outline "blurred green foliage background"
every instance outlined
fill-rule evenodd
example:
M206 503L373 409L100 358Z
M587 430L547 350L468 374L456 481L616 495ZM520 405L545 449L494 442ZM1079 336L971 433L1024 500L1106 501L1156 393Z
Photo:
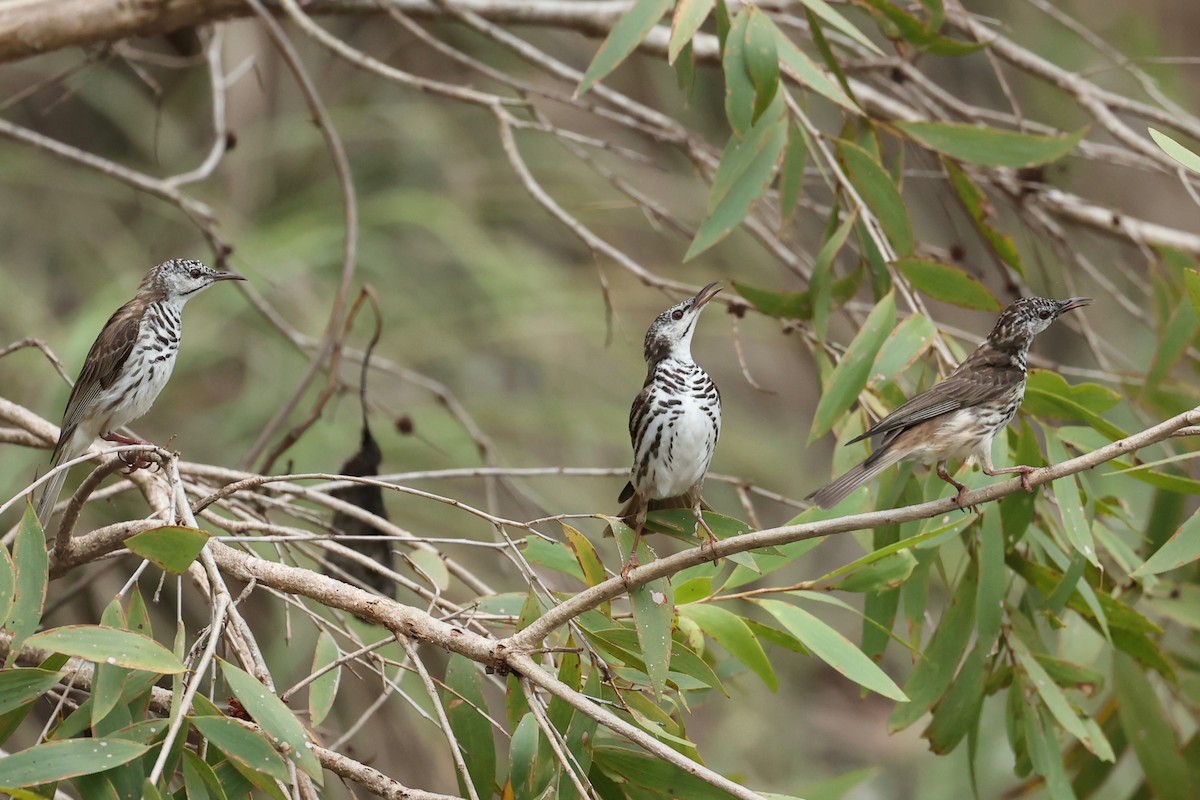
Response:
M291 31L349 152L362 215L355 283L375 286L383 307L383 337L375 353L446 388L490 442L489 458L498 466L627 467L626 414L645 374L640 345L647 323L676 296L655 290L585 247L532 199L507 162L488 112L415 92L359 71ZM12 142L0 141L0 344L31 336L47 342L73 375L107 316L131 295L146 268L173 256L213 259L197 229L175 208L106 177ZM318 130L259 23L238 20L226 26L226 65L249 64L228 95L232 147L211 177L189 190L216 211L221 236L234 247L228 264L301 335L320 337L338 281L344 228L338 185ZM735 698L696 708L688 732L714 768L753 785L800 793L826 779L867 768L874 771L848 798L962 798L967 786L966 748L943 760L927 752L918 727L890 737L884 730L891 704L858 689L815 661L778 653L783 685L775 695L748 673L726 675ZM100 50L73 50L0 66L0 110L16 123L153 175L181 173L200 162L211 141L207 79L201 68L174 69ZM136 432L195 461L232 467L294 389L308 359L234 287L221 287L190 304L174 379ZM758 313L736 318L714 304L700 324L693 352L722 388L726 423L712 469L797 500L830 478L832 437L805 447L820 382L805 341ZM806 288L742 230L693 262L680 263L689 240L646 214L545 133L519 132L521 150L540 181L569 212L660 277L697 286L716 279L791 290ZM371 418L388 473L482 465L479 445L430 388L395 371L370 374ZM1060 6L1131 58L1189 52L1200 9L1187 2L1064 3ZM555 121L644 153L653 165L635 167L607 152L595 154L693 226L703 215L707 187L678 153L570 109L551 107ZM659 59L636 55L608 81L637 100L671 114L718 149L727 135L720 73L703 66L686 101ZM453 791L452 770L435 728L410 715L377 716L358 737L354 755L414 785ZM1133 185L1100 158L1051 166L1047 179L1166 225L1196 230L1195 209L1164 176ZM1130 90L1130 78L1031 4L972 3L975 13L996 15L1030 49L1119 90ZM616 511L621 477L550 477L500 483L497 509L512 517ZM904 192L922 243L964 250L960 262L1005 300L1014 294L971 237L941 185L915 177ZM344 389L275 469L333 472L357 448L357 368L348 358L340 376ZM321 20L329 30L402 69L459 84L481 81L381 17ZM35 349L0 358L2 394L57 423L68 389ZM1156 338L1104 289L1080 274L1081 291L1098 297L1085 322L1138 364L1153 358ZM489 526L436 503L389 495L391 516L414 533L491 540ZM987 704L977 765L980 796L999 799L1016 784L998 702ZM920 65L936 82L982 105L1004 102L985 54ZM1015 75L1012 89L1029 117L1073 130L1088 117L1042 83ZM1120 287L1143 280L1144 254L1097 234L1072 240ZM447 22L429 32L503 71L537 83L550 80L494 43ZM1017 237L1037 291L1066 296L1058 254L1032 237ZM778 581L812 578L861 554L865 544L845 536L821 546ZM46 452L5 445L0 474L5 497L21 489L45 463ZM541 47L582 70L597 43L571 31L524 30ZM100 565L56 622L79 619L79 603L101 608L124 574ZM1052 363L1097 367L1077 336L1063 326L1034 348ZM994 316L930 303L968 351L990 328ZM1189 108L1195 105L1191 64L1140 63L1169 94ZM482 507L488 484L473 478L419 485ZM811 256L825 221L804 213L784 242ZM287 676L288 651L308 653L309 637L272 641L285 685L308 669L305 655ZM505 561L468 552L461 555L501 588L517 578ZM710 480L705 496L721 512L743 514L733 485ZM797 509L758 498L755 508L764 527L787 521ZM1111 783L1114 798L1138 781L1136 762L1125 759ZM176 60L192 57L159 38L129 45ZM139 507L121 498L86 521L97 526ZM848 342L854 324L837 317L832 338ZM347 344L361 348L371 329L364 317ZM855 640L859 619L830 615ZM280 614L279 607L257 602L255 614ZM310 389L292 423L312 405Z

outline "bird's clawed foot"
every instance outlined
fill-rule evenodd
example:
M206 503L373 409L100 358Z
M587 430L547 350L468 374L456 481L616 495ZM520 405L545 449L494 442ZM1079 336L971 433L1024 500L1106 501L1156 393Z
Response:
M130 474L140 469L154 467L155 471L161 468L161 462L155 454L142 451L124 452L116 454L120 461L125 465L124 474ZM120 445L135 445L152 444L145 441L124 436L113 432L101 434L101 439Z
M711 551L710 560L715 564L720 558L716 551L716 547L719 542L718 538L704 519L700 508L695 508L694 512L697 522L697 534L702 527L706 535L701 545L703 547L706 543Z
M960 509L965 513L972 513L978 510L973 506L968 506L964 505L963 497L967 493L968 489L965 485L957 481L946 471L944 463L939 462L936 467L936 472L939 477L957 489L956 502Z
M637 557L636 552L631 552L628 558L625 562L620 571L620 576L627 589L629 589L629 575L632 570L640 565Z
M1014 469L1020 474L1022 488L1028 493L1033 493L1034 489L1029 476L1039 468L1021 465Z

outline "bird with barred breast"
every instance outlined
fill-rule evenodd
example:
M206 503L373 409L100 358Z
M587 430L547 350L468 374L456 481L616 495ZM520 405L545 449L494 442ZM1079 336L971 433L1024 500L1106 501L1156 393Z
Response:
M632 523L635 533L632 548L621 573L625 577L638 563L636 554L648 511L669 508L691 508L699 528L703 528L711 544L717 539L701 514L707 508L701 497L701 485L710 464L721 429L721 396L711 377L692 358L691 343L699 317L707 303L721 290L716 281L661 313L648 328L644 343L644 354L648 369L644 386L632 404L628 423L635 457L629 480L618 499L626 504L618 514Z
M198 261L174 258L149 269L133 298L112 314L90 349L68 399L50 466L51 470L87 452L96 437L118 444L146 444L122 435L116 431L147 413L171 376L181 337L181 311L189 299L218 281L246 279L234 272L219 272ZM44 527L49 521L66 475L66 469L54 472L41 494L36 514ZM131 468L148 466L144 459L136 456L130 463Z
M993 439L1013 419L1023 400L1027 376L1027 354L1034 338L1064 313L1092 302L1088 297L1073 297L1062 301L1031 296L1011 303L1001 314L988 338L944 380L906 402L847 445L882 434L880 445L864 461L808 497L819 507L828 510L890 466L905 460L936 464L937 476L956 487L960 507L966 488L946 471L947 460L977 458L985 475L1019 474L1026 491L1033 492L1028 475L1037 468L1021 465L999 469L994 468L990 452Z

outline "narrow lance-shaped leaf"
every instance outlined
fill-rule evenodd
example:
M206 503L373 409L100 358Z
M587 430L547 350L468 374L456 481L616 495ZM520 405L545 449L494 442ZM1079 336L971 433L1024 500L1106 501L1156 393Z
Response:
M740 142L732 143L722 160L722 168L728 158L733 166L724 175L719 167L710 196L711 212L701 225L684 258L687 261L720 241L741 222L772 183L777 168L784 154L787 142L787 121L783 114L782 102L777 95L771 106Z
M46 742L0 758L0 787L30 787L111 769L141 756L149 750L149 745L113 738L78 738L59 741Z
M692 39L712 10L716 0L679 0L676 6L673 17L671 35L668 46L668 63L674 64L679 55L684 48Z
M1115 756L1111 745L1099 730L1090 728L1075 712L1061 687L1054 681L1029 650L1026 644L1018 636L1014 635L1007 638L1021 668L1026 674L1047 708L1064 730L1076 738L1099 759L1106 761L1115 761Z
M1140 566L1131 573L1131 577L1143 577L1169 571L1186 565L1200 558L1200 512L1192 516L1152 555Z
M830 377L828 387L821 395L814 417L813 426L808 440L810 444L831 429L834 422L854 401L865 386L876 356L895 324L896 309L893 294L889 292L872 310Z
M445 678L446 690L443 694L443 704L452 730L463 751L468 773L479 797L491 797L495 794L496 772L496 753L490 723L480 712L487 707L483 694L482 683L476 664L460 654L452 654L447 665ZM462 779L459 775L460 789L466 795L465 787L461 786Z
M230 688L246 710L265 732L276 740L288 744L286 756L315 781L321 783L323 778L322 768L312 751L312 744L304 728L291 710L274 694L250 674L228 662L218 658L222 673Z
M894 126L919 143L933 150L956 159L986 166L1017 168L1033 166L1058 160L1072 151L1087 132L1086 128L1064 137L1043 136L960 123L930 122L897 122Z
M616 23L591 62L577 90L577 94L581 95L586 92L598 81L604 78L631 54L654 26L671 6L671 0L638 0L631 9Z
M1129 656L1116 651L1113 655L1113 666L1115 703L1122 727L1136 755L1153 797L1159 800L1185 800L1196 796L1188 763L1183 759L1175 733L1155 690L1146 673Z
M311 721L312 725L320 725L331 709L336 696L341 675L341 666L331 668L309 683L309 695L308 702ZM312 664L312 673L316 673L335 663L340 655L337 644L327 630L322 630L318 636Z
M1149 135L1166 154L1193 172L1200 173L1200 156L1182 145L1169 136L1153 128L1148 128Z
M98 625L75 625L56 628L41 632L29 638L28 644L95 662L165 674L175 674L183 672L185 668L169 650L154 640L141 634L121 629Z
M870 690L897 701L907 702L908 698L885 673L846 638L810 613L791 604L774 600L759 600L759 604L773 616L812 653L849 679Z
M915 241L907 209L896 185L891 176L869 151L852 142L840 141L838 147L838 154L845 167L849 179L870 211L875 216L891 244L897 256L907 256L913 252Z
M902 258L896 262L896 267L917 290L935 299L966 308L998 312L1002 306L989 289L975 278L957 267L922 258Z
M40 624L48 580L48 555L45 542L45 535L31 503L27 503L13 547L13 560L16 573L14 598L11 612L4 626L13 634L4 666L11 666L27 638Z
M819 339L824 340L826 334L828 314L831 312L833 276L833 263L851 231L858 216L857 209L853 209L830 235L820 249L814 262L810 284L810 292L812 299L814 328Z
M1080 490L1075 476L1069 475L1054 481L1054 489L1065 533L1073 548L1082 554L1095 566L1099 566L1091 528L1084 511ZM1045 428L1047 453L1051 463L1059 463L1068 459L1067 450L1050 428Z
M742 618L719 606L711 604L696 604L680 607L680 614L694 620L705 633L710 636L733 656L755 672L773 692L778 689L778 678L760 643Z
M180 526L165 526L137 534L125 540L125 545L134 553L149 560L161 568L174 574L183 574L198 556L210 537L208 533L199 529Z
M856 27L843 15L824 0L800 0L801 4L822 20L829 24L877 54L884 55L883 51L868 37Z
M751 122L756 122L768 108L778 89L780 73L774 26L761 10L752 5L745 8L749 16L745 32L746 39L744 57L747 71L756 91Z

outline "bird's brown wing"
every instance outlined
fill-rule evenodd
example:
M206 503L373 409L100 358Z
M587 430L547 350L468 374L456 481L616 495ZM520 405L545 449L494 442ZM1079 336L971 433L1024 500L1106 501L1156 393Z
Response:
M56 452L77 426L99 392L112 385L130 354L135 343L143 311L142 305L136 298L116 311L110 318L88 352L84 365L68 399Z
M652 403L653 388L649 379L631 405L629 420L629 432L635 456L637 456L639 442L644 431L647 417ZM619 502L625 502L633 497L635 490L632 482L628 482L622 491L618 499Z
M966 370L961 366L943 381L904 403L861 435L851 440L847 444L908 427L957 410L983 404L1008 392L1025 374L1017 367L1007 368L990 365L982 369L973 367Z

